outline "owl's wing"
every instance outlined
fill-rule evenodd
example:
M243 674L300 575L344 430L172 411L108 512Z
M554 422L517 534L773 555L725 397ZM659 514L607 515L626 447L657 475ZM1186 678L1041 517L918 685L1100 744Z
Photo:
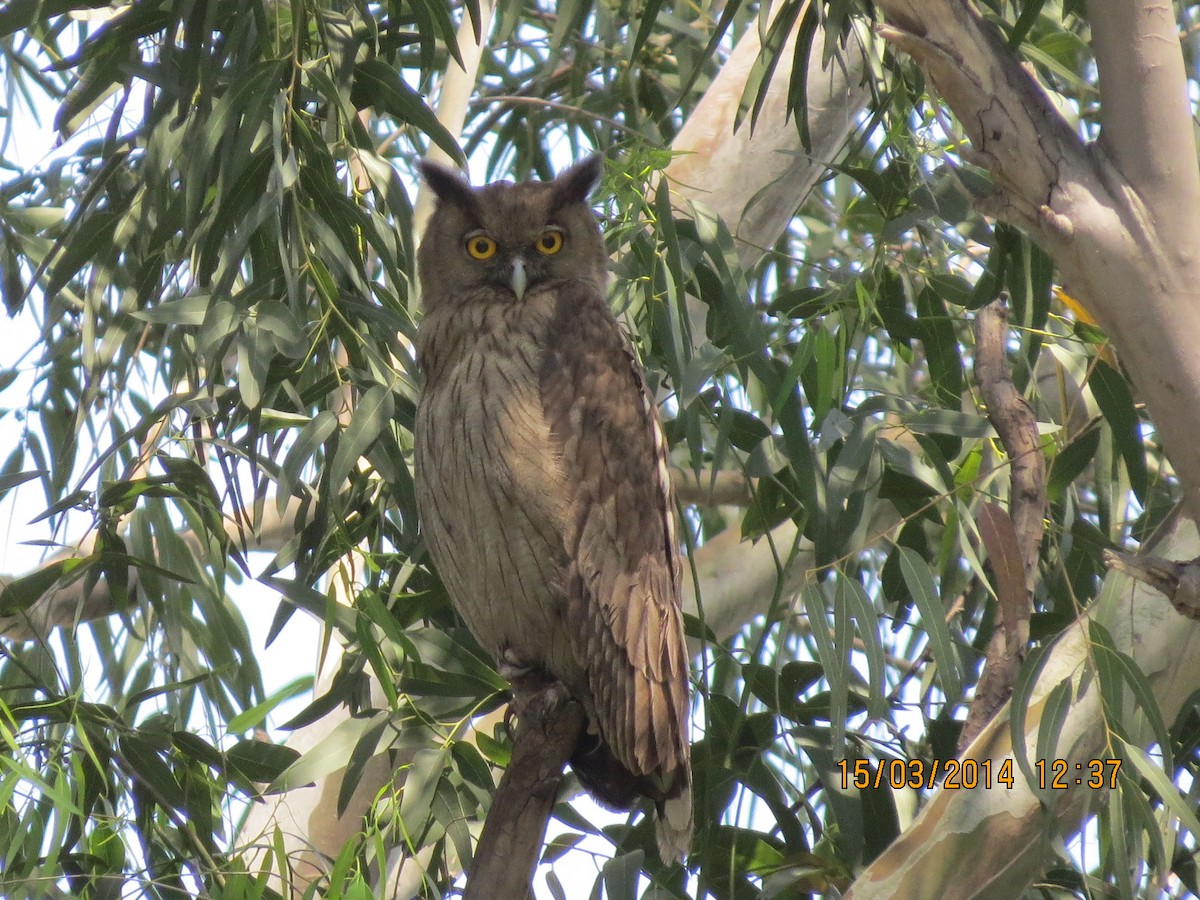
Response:
M686 789L690 776L686 730L689 703L687 661L680 605L680 572L665 447L654 404L626 338L595 287L576 281L561 286L547 337L547 349L539 375L543 410L573 494L565 543L570 564L565 581L576 647L585 662L601 738L616 758L634 777L646 776L667 797Z

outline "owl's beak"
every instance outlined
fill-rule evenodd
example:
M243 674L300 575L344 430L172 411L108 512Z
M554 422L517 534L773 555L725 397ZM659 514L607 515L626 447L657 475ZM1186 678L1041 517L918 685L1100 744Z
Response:
M510 285L517 299L521 300L528 284L528 276L525 266L525 261L520 257L515 257L512 261L512 273Z

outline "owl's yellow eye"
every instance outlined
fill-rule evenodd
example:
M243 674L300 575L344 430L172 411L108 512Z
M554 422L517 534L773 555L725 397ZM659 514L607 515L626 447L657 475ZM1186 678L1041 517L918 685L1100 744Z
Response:
M495 240L484 234L476 234L467 238L466 243L466 248L468 252L474 259L481 260L486 260L492 257L497 251L497 244Z
M562 231L556 228L548 228L540 235L535 244L537 250L544 255L551 255L555 254L561 250L564 244L564 236Z

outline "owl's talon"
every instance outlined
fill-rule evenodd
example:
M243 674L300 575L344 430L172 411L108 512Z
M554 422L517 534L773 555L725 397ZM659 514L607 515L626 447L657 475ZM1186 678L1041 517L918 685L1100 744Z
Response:
M547 712L565 704L570 698L570 693L562 683L549 677L541 671L514 684L513 696L509 709L510 713L515 713L518 719L526 721L536 718L544 718Z

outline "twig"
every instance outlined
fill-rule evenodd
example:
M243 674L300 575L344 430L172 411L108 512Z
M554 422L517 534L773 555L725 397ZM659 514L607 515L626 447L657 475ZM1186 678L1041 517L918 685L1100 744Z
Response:
M987 416L998 434L1011 463L1010 514L991 504L985 505L979 515L980 534L989 555L999 601L999 615L988 648L983 669L958 745L961 754L1009 697L1028 644L1032 597L1047 502L1045 465L1035 415L1012 381L1005 359L1007 311L1001 298L980 309L976 317L975 373L987 410Z

